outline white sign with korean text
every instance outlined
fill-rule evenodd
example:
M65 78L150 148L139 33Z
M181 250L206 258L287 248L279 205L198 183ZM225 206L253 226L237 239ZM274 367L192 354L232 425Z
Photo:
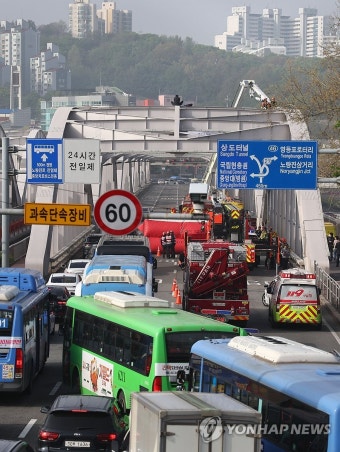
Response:
M87 184L100 183L100 141L92 139L64 139L64 183L82 183Z

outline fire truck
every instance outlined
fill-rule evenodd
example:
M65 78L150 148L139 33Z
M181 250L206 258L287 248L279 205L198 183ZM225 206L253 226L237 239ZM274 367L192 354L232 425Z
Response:
M257 228L256 223L256 218L252 218L246 215L244 219L244 243L249 245L250 243L252 246L252 251L255 257L255 262L254 260L256 266L260 264L262 257L262 260L270 259L270 262L275 262L275 258L277 255L279 244L279 238L276 232L269 229L263 239L254 232Z
M244 207L242 202L236 199L227 199L220 202L223 209L225 234L224 235L225 239L230 241L239 243L244 241Z
M218 240L202 242L188 242L186 252L184 271L183 296L182 305L185 310L212 318L223 322L245 327L249 319L249 303L247 289L247 276L249 269L246 260L246 251L243 245Z

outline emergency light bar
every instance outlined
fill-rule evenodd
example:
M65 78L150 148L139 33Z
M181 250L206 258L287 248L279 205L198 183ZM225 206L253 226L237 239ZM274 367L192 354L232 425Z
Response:
M316 275L311 273L297 273L285 272L281 272L280 276L282 277L280 278L295 279L316 279Z

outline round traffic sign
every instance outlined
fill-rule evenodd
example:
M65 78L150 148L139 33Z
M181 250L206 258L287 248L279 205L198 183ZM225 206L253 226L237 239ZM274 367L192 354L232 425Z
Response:
M122 235L127 234L135 230L141 221L142 215L142 208L140 202L134 195L127 191L117 189L108 192L99 197L94 208L94 218L98 226L107 233L114 235Z

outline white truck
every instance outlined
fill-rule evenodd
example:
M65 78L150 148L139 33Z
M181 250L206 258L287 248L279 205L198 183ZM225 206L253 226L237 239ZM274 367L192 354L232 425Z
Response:
M222 393L192 393L177 391L179 392L143 392L133 393L130 415L130 443L129 452L235 452L246 451L259 452L261 448L260 432L261 428L261 413Z

